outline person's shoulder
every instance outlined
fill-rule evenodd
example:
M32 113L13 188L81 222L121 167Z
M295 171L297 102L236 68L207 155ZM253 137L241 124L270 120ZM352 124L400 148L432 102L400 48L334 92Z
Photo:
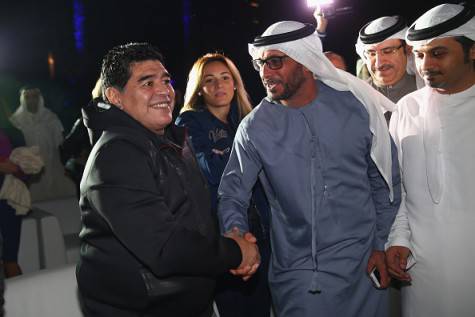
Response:
M407 116L411 117L418 116L420 112L420 109L427 98L425 97L432 93L431 89L427 86L412 92L402 97L397 103L397 110L402 117Z
M206 120L208 120L208 117L205 111L195 110L189 110L180 114L175 121L176 126L186 126L191 123L196 122L200 122Z
M363 105L361 103L352 91L348 90L342 90L336 89L332 87L326 83L322 81L318 80L317 83L318 87L319 87L317 99L322 100L329 104L346 104L353 105L354 103ZM363 85L365 85L367 90L373 91L373 88L365 84L365 81L357 79Z
M431 91L430 87L426 86L422 88L411 92L401 98L397 103L398 106L401 105L409 103L421 103L423 99L423 95L424 96L431 93Z
M53 120L55 120L60 121L59 117L56 112L49 108L45 106L44 107L42 110L42 114L41 115L48 119Z
M250 113L245 116L241 122L241 125L245 125L247 126L258 123L264 118L265 118L269 115L269 111L271 111L272 105L271 101L270 103L265 97L259 104L254 107Z
M188 110L186 111L181 113L177 118L178 119L185 120L189 119L198 118L201 116L203 116L203 111L193 110Z
M105 130L102 134L98 141L96 143L94 147L96 151L110 151L114 153L118 153L121 157L125 152L129 157L133 153L149 153L151 145L153 144L148 137L139 133L129 133L130 131L125 132L121 131L113 131Z

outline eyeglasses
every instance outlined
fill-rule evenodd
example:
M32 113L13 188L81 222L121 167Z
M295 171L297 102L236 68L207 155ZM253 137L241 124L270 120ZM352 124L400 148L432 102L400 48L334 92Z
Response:
M364 55L369 59L374 59L378 53L379 51L383 56L386 55L392 55L396 53L399 49L403 47L402 43L401 45L397 46L393 46L387 47L377 50L372 50L372 49L364 51Z
M283 64L283 60L284 58L288 58L290 56L283 55L285 56L272 56L266 59L256 59L252 60L253 67L254 67L256 71L260 71L264 64L268 66L270 69L275 70L282 68Z

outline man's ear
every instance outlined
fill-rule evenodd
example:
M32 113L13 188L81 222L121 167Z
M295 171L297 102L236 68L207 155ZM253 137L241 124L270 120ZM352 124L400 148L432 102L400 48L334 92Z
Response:
M110 103L119 107L121 106L121 101L120 92L117 88L113 87L107 87L105 91L105 95L107 99Z

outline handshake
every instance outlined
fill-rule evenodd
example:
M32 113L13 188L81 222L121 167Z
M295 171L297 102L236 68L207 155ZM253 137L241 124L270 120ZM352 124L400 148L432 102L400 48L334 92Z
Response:
M241 250L242 258L241 263L238 268L230 270L230 273L237 276L241 276L244 281L248 281L257 270L260 264L260 256L258 248L256 244L257 240L254 235L248 232L243 235L236 226L233 230L225 235L225 236L234 240L239 246Z

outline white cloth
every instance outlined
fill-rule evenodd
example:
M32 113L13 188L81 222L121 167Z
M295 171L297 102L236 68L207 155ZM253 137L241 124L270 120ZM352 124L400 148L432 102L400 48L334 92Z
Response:
M425 83L423 79L418 72L416 67L414 54L410 53L412 54L407 54L407 61L406 72L410 75L414 75L416 79L416 83L417 89L419 89L425 86Z
M472 87L460 93L449 95L440 94L431 88L426 87L406 96L398 102L398 109L391 118L390 129L397 146L401 165L404 191L402 203L388 239L387 247L396 245L409 247L415 256L416 263L409 271L412 277L412 285L402 288L402 308L404 317L439 316L475 317L475 302L473 294L475 287L475 205L473 204L475 171L473 160L475 156L475 126L473 122L475 115L475 84Z
M441 4L428 11L420 17L412 24L410 28L414 27L415 31L434 26L444 22L455 16L463 10L463 6L455 4ZM447 37L464 36L473 40L475 40L475 16L466 23L454 29L448 31L436 37L438 38ZM406 38L407 43L412 46L420 46L429 43L436 38L432 38L416 41L411 41Z
M5 199L10 206L15 209L17 215L26 215L31 208L31 195L26 185L19 179L13 175L6 174L0 192L0 199ZM13 163L19 166L22 171L26 174L35 174L41 171L44 165L39 153L39 149L36 145L32 147L20 147L13 149L8 159Z
M8 205L15 209L17 215L26 215L31 208L31 198L30 193L27 187L21 180L10 174L6 174L2 186L0 190L0 199L7 201Z
M25 104L21 103L19 107L16 111L9 119L15 127L22 131L27 146L38 146L40 150L40 154L44 162L44 169L38 181L31 184L30 189L32 200L35 201L68 196L73 196L75 193L75 188L73 182L64 175L64 168L60 161L58 148L63 140L63 127L57 116L43 105L43 99L41 96L38 111L34 114L28 111Z
M40 154L40 150L38 146L34 146L30 147L18 147L13 149L9 157L9 160L20 167L21 170L26 174L34 174L39 173L44 166L44 163L42 159Z
M259 47L249 44L249 52L253 59L260 58L261 53L265 50L278 50L286 54L296 61L308 68L315 75L327 85L339 91L351 91L360 102L364 105L368 112L370 119L370 124L369 128L373 135L373 139L371 151L371 156L390 189L390 199L393 200L393 193L391 165L391 149L390 138L383 112L388 111L393 111L395 108L395 104L371 87L369 84L347 72L337 69L326 57L322 51L322 44L316 32L308 36L298 40ZM282 21L272 25L261 35L265 36L284 33L299 29L305 26L303 23L292 21Z

